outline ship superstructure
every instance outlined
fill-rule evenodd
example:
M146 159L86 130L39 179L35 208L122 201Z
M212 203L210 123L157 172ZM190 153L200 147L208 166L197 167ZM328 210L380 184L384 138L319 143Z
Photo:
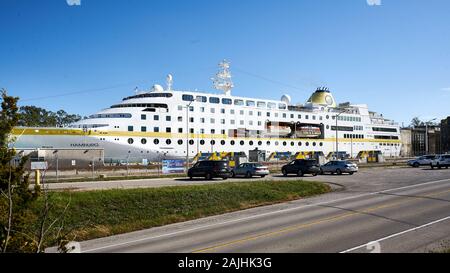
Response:
M291 103L291 98L287 95L283 95L280 100L272 100L235 96L231 94L233 86L229 62L224 61L220 63L220 69L213 81L215 88L222 91L218 94L189 91L172 90L173 78L170 74L167 78L167 88L155 84L151 90L138 92L111 106L65 128L15 128L13 133L17 139L15 148L104 148L105 160L138 160L145 159L153 161L169 158L185 158L188 149L190 159L199 153L224 152L243 152L248 154L250 150L264 150L269 154L275 152L322 152L326 155L335 151L337 142L339 152L345 152L354 157L361 151L379 151L386 156L399 156L401 146L399 125L377 113L369 111L366 104L337 103L328 88L318 88L304 105Z

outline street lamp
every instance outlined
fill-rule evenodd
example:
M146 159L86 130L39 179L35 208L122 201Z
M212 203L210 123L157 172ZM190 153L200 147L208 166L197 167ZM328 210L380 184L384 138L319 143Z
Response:
M194 99L193 99L189 101L189 102L186 106L186 173L188 173L189 165L189 112L191 104L196 100Z
M341 114L346 113L346 110L339 112L336 116L335 114L336 124L335 130L336 134L335 138L336 140L336 145L335 160L338 160L338 118Z
M428 123L432 123L431 122L436 120L438 118L433 118L435 119L430 120L427 122L425 122L425 153L428 154L429 145L428 134Z

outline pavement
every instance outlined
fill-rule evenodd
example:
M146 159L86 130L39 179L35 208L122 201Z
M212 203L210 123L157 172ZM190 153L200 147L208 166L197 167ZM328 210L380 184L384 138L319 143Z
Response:
M425 168L378 168L365 169L354 175L328 175L313 177L304 176L306 181L325 181L334 185L340 185L341 190L316 197L256 208L114 236L81 242L81 252L171 252L180 253L193 252L197 253L224 252L240 253L309 252L422 252L439 251L442 242L450 242L450 170L429 170ZM200 183L221 183L223 180L209 181L191 181L180 179L160 179L148 181L127 181L103 183L101 188L121 186L130 187L195 184ZM276 174L272 179L285 179ZM243 178L238 181L251 181ZM298 179L294 176L287 179Z

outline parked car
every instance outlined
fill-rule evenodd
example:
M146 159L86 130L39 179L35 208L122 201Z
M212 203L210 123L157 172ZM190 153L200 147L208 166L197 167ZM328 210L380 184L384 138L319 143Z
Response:
M250 178L254 176L259 176L263 178L264 177L270 173L267 167L259 163L243 163L231 170L231 176L233 177L240 176L244 176L248 178Z
M208 180L219 177L225 180L231 176L231 171L228 165L228 161L218 161L206 160L204 161L200 161L196 163L193 167L188 170L188 176L191 180L194 177L203 177Z
M298 159L293 161L286 165L282 166L282 172L285 177L289 174L297 174L297 176L302 176L305 174L311 174L315 176L320 173L320 166L318 165L316 160Z
M447 155L441 155L436 157L430 164L432 169L436 168L440 169L443 167L447 168L448 169L450 165L450 154L445 154Z
M321 166L320 170L321 170L320 174L329 173L333 174L335 173L339 175L344 174L342 173L347 173L351 175L358 171L358 166L355 164L351 162L344 160L340 161L330 161L327 163Z
M407 163L408 165L416 168L420 166L430 165L433 159L434 160L436 157L436 155L424 155L426 156L421 156L411 160L407 161Z

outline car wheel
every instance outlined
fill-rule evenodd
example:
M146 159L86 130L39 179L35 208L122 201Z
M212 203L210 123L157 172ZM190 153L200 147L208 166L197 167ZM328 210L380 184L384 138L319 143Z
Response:
M189 179L192 180L194 178L191 176L189 176Z
M353 175L355 173L353 172L349 172L349 175Z
M236 175L234 171L231 172L231 177L234 178L236 177Z
M246 178L251 178L252 176L251 172L248 171L246 174Z
M212 178L212 177L211 173L207 173L205 176L206 181L207 180L211 180Z
M337 169L336 172L338 175L342 175L342 171L339 169Z
M223 180L227 180L229 178L225 177L222 177Z
M313 175L314 177L318 175L318 173L314 173L316 172L312 173L312 177Z
M434 168L433 164L430 164L432 171Z
M415 162L413 165L413 167L417 168L421 165L417 162Z
M304 175L302 171L303 170L300 170L297 172L297 176L302 177Z
M324 175L324 171L321 169L319 174L322 175Z
M265 175L261 175L261 178L265 178Z
M287 172L284 168L282 171L283 176L285 176L286 177L288 173Z
M441 169L441 167L439 163L437 165L438 170L439 169Z

